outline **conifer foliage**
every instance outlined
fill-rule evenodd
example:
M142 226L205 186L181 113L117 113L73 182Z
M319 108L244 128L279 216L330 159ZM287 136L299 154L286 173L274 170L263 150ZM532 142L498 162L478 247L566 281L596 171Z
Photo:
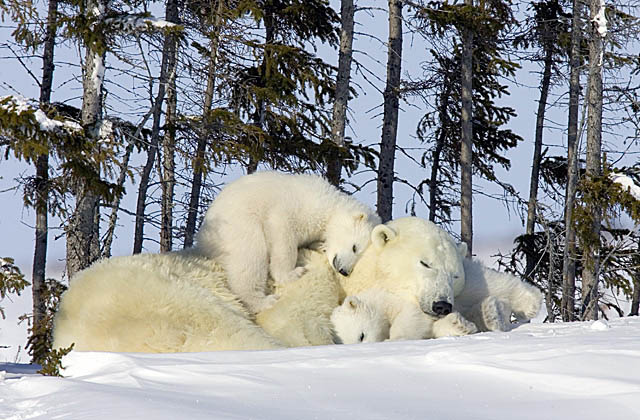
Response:
M385 3L368 0L165 0L52 0L40 2L0 0L0 52L0 177L14 178L3 172L2 161L13 160L28 168L14 184L23 191L24 205L34 211L35 243L31 282L34 312L25 317L30 323L29 352L48 374L58 374L61 352L51 352L51 324L60 295L75 273L112 254L166 251L193 246L205 209L227 181L258 170L318 173L377 208L384 220L403 216L400 209L442 225L473 249L475 227L489 216L473 211L478 200L489 200L522 218L523 231L514 233L514 249L497 259L502 268L518 274L544 291L548 322L591 319L616 313L637 315L640 298L640 171L635 158L640 151L640 62L638 58L640 6L612 1L537 0L524 7L509 0L391 0ZM0 299L30 286L11 258L0 258ZM531 167L528 192L519 191L512 177L514 152L524 149L531 158L517 164ZM66 248L65 273L52 280L47 252L62 242ZM5 67L24 76L25 87L4 74ZM623 295L631 302L629 309L619 301Z

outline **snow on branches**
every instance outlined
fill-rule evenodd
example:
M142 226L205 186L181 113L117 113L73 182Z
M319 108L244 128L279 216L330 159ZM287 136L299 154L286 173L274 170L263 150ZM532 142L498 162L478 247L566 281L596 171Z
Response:
M68 119L52 119L42 110L38 108L37 101L19 96L13 96L9 95L0 97L0 116L2 116L1 110L15 118L24 119L24 124L23 131L26 133L34 124L41 132L59 132L63 131L69 134L79 133L82 129L81 125L75 121Z

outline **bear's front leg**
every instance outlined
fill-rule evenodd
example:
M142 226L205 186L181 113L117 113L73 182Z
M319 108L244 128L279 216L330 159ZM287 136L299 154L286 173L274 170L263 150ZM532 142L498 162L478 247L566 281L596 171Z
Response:
M277 221L271 221L264 227L268 232L267 238L269 249L269 271L274 281L277 285L282 285L297 280L308 271L305 267L296 267L296 263L298 254L298 243L292 232L288 232L288 227L278 219Z
M466 319L458 312L453 312L445 316L436 320L433 324L433 338L436 338L450 336L462 336L476 333L478 330L474 323Z
M407 306L396 316L391 325L389 340L412 340L428 338L432 338L432 333L434 318L427 315L422 312L418 306Z

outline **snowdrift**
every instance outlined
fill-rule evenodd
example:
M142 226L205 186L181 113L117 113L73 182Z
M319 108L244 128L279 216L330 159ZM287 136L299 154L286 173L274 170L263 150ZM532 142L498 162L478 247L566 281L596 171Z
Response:
M556 324L527 324L507 333L483 333L464 337L429 340L260 351L169 354L72 353L64 359L66 378L41 377L28 365L0 364L0 418L5 419L286 419L492 419L640 419L640 317L592 322Z

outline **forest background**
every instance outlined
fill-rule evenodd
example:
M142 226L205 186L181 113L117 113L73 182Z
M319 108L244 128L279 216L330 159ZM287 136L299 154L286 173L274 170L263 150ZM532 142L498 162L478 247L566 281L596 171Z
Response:
M633 192L638 179L639 91L638 2L632 2L442 2L258 1L120 2L96 1L24 2L0 1L3 20L0 36L0 134L2 191L0 256L3 260L3 287L9 292L25 286L19 267L33 284L33 313L27 317L31 330L30 353L37 362L48 352L50 319L59 294L70 275L101 257L188 247L207 204L225 183L255 169L317 172L376 208L385 219L411 214L433 220L473 247L474 253L537 284L547 295L548 320L592 319L610 313L637 313L639 244L636 223L639 211ZM630 309L617 299L626 296L632 303ZM353 30L348 18L355 9Z

